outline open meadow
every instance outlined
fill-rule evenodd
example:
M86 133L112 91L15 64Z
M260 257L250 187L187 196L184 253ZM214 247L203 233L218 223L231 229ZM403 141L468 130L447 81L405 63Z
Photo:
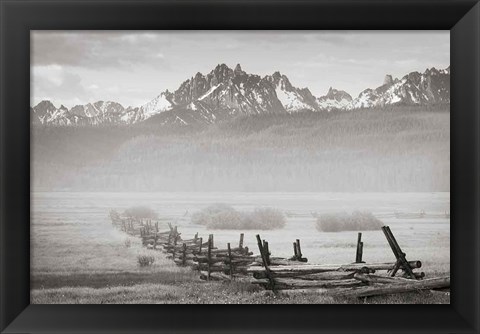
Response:
M245 245L258 254L254 237L257 233L269 241L272 256L292 257L292 241L301 239L303 253L311 264L354 263L357 232L320 232L315 227L315 214L357 210L370 210L391 228L408 259L422 261L422 270L427 277L448 276L450 272L450 218L441 215L449 212L450 199L448 193L176 193L98 193L38 192L32 194L31 257L31 303L46 303L350 303L354 302L381 303L449 303L449 294L425 292L355 300L327 297L316 295L276 296L250 284L210 282L201 281L197 272L177 266L161 252L145 249L138 238L131 237L112 226L108 213L110 209L124 210L133 205L147 205L159 214L160 230L168 230L168 222L177 225L184 238L191 238L197 232L204 237L214 233L215 244L223 247L227 242L238 243L239 233L245 233ZM240 210L251 210L257 207L271 207L279 209L286 215L287 223L283 229L266 231L252 230L211 230L191 222L192 214L213 203L227 203ZM382 231L363 231L364 252L362 257L368 262L391 262L395 259ZM411 219L394 218L393 212L422 213L426 213L425 218ZM142 267L138 265L137 257L143 254L153 255L155 260L152 266Z
M144 249L137 238L133 238L113 227L108 214L112 209L121 213L131 206L146 206L157 212L160 231L168 229L168 224L177 225L183 239L190 239L197 233L205 239L213 233L215 246L225 248L227 243L238 244L240 232L245 234L244 245L257 254L256 234L267 240L273 257L290 258L293 254L293 241L301 240L303 254L311 264L342 264L355 262L357 231L323 232L316 229L317 216L362 210L372 213L391 229L408 260L420 260L426 277L450 276L450 114L448 105L436 106L393 106L388 108L318 113L269 114L241 117L207 126L160 127L143 122L130 127L34 127L32 133L32 181L31 261L32 303L333 303L352 302L315 295L288 297L271 296L259 287L237 283L229 284L201 281L197 272L177 266L162 253ZM223 203L243 212L250 212L258 208L273 208L285 216L286 222L282 228L270 230L238 229L210 229L191 220L193 215L211 205ZM395 258L381 230L363 231L363 259L368 262L394 262ZM373 297L361 302L410 303L449 303L449 295L425 293L386 297ZM137 257L145 252L154 254L153 266L139 267ZM416 219L395 216L395 212L427 215Z

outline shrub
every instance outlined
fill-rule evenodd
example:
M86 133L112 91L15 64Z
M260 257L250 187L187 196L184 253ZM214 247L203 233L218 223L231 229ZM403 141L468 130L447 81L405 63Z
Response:
M356 211L351 214L345 213L323 214L319 215L316 224L317 230L325 232L356 231L377 230L383 226L383 223L372 214L373 213L367 212Z
M158 217L157 213L153 210L147 207L143 206L133 206L135 207L131 207L126 210L125 209L124 215L128 217L132 217L138 219L157 219Z
M153 264L155 260L156 259L152 256L146 255L139 255L137 258L138 262L141 268L142 267L149 266Z
M286 220L284 214L280 210L272 208L256 208L251 215L251 219L256 225L260 225L262 228L260 229L268 229L283 228L286 224Z
M193 223L207 226L212 225L216 225L220 221L227 219L232 220L239 219L238 212L232 207L226 204L213 204L202 210L193 214L191 220Z
M192 215L192 223L203 225L211 229L249 229L268 230L282 228L286 225L286 220L282 212L276 209L270 208L258 208L251 212L240 212L236 210L231 206L224 204L214 204Z

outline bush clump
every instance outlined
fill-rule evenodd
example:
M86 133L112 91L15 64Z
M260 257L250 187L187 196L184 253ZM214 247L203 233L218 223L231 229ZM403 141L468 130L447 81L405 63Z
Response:
M151 266L154 263L155 259L153 256L145 255L140 255L137 257L138 263L140 266L141 267Z
M286 220L282 212L276 209L270 208L257 208L252 212L242 212L235 210L232 206L225 204L215 204L193 214L191 219L193 223L203 225L210 229L244 229L251 230L255 229L260 230L269 230L282 228L286 225Z
M317 230L325 232L356 231L379 230L384 224L371 213L367 212L356 211L351 214L345 213L323 214L319 215L316 224Z
M157 213L153 210L150 208L143 206L134 206L125 210L124 214L125 216L134 218L139 219L157 219L158 217Z

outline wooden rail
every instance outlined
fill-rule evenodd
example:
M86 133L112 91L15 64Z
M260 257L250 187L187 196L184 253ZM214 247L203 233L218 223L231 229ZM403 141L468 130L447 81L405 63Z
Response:
M270 251L268 241L256 235L259 254L255 255L244 244L244 233L240 234L238 247L232 247L231 243L227 243L225 250L215 247L213 233L208 236L207 242L196 233L191 239L182 239L177 227L169 224L169 231L159 231L159 224L150 220L136 220L130 217L122 217L113 210L110 214L112 222L116 227L133 236L139 236L144 246L150 249L162 251L179 266L187 266L199 271L200 279L206 280L239 281L258 285L277 293L289 290L317 293L328 293L335 296L359 297L419 290L449 287L450 282L449 277L424 280L424 272L413 272L422 266L421 261L408 261L389 227L385 225L382 230L395 257L396 262L380 263L368 263L363 260L363 248L362 233L358 233L355 262L346 264L307 264L307 258L303 257L300 240L296 239L293 243L293 256L288 258L273 257ZM401 270L402 276L395 276ZM381 276L379 272L386 272Z

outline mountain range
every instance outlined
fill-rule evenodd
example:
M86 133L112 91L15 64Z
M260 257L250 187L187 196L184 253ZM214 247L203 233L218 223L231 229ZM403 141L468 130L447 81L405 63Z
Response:
M263 77L243 71L239 63L233 70L224 64L219 64L208 74L197 73L192 77L181 84L178 89L172 92L166 90L144 105L137 107L124 107L118 103L110 101L101 101L75 106L69 109L62 105L58 109L49 101L42 101L30 109L31 119L34 125L72 126L133 124L141 122L154 122L161 125L172 124L184 125L198 123L209 124L243 115L286 113L296 113L305 111L320 112L330 112L336 110L348 110L381 107L392 105L421 105L450 103L450 67L440 70L434 68L428 69L423 73L412 72L399 79L387 74L382 85L374 89L364 89L356 99L344 91L330 88L326 95L316 98L308 88L298 88L292 85L287 76L278 72Z

